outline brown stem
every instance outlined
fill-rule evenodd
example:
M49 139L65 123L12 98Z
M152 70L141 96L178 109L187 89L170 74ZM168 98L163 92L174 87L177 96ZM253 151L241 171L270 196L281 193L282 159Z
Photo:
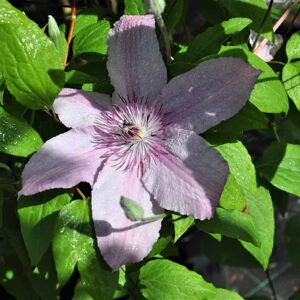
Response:
M76 188L77 193L80 195L83 200L87 199L86 198L86 197L83 192L82 192L78 186Z
M71 18L70 28L69 31L67 39L67 50L66 55L64 60L64 64L65 66L67 65L67 61L69 53L70 45L72 38L75 24L76 20L76 0L72 0Z
M290 13L295 5L299 3L299 0L294 0L288 7L286 10L274 25L273 27L273 31L276 32L276 31L287 18ZM260 44L255 48L253 52L256 53L258 53L267 43L268 41L265 37Z

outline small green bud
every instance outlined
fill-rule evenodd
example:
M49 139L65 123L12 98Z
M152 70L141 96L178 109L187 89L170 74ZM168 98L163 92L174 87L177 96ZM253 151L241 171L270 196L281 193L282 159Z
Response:
M144 2L145 6L149 13L153 13L156 16L160 16L163 12L165 8L165 0L145 0Z
M50 15L48 17L48 29L49 37L55 45L58 50L60 50L60 33L61 35L59 28L55 19Z
M143 219L144 215L144 209L135 201L125 197L121 196L120 203L121 207L122 207L127 218L132 221L140 221Z

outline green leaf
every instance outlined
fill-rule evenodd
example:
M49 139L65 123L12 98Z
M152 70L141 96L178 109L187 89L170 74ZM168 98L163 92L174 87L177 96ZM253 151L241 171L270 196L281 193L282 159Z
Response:
M32 265L37 265L51 243L53 230L58 211L71 200L71 196L67 193L60 194L58 191L49 191L48 192L40 193L36 195L21 198L18 203L18 211L22 234Z
M300 258L299 254L300 242L300 238L299 234L300 230L300 213L297 213L288 220L285 227L285 243L288 251L288 255L290 260L295 268L299 270L300 270Z
M1 50L0 63L0 68L5 79L6 85L11 94L21 103L26 106L33 109L42 109L50 107L58 93L64 84L64 77L63 66L60 55L54 45L41 29L33 22L25 16L25 14L11 6L6 0L2 0L0 4L0 16L1 20L0 27L0 46Z
M300 145L290 144L285 144L273 143L268 147L264 153L260 163L257 168L260 173L273 185L278 188L287 192L300 196Z
M244 194L244 192L242 188L237 182L235 178L232 174L229 174L229 175L222 194L220 199L219 206L230 210L243 211L246 206L246 198Z
M98 22L98 20L104 16L105 12L103 9L95 8L90 8L81 11L77 14L73 34L73 38L83 29L88 26L94 24Z
M252 21L247 18L232 18L206 30L205 32L198 35L191 43L185 53L178 53L175 57L175 62L181 61L190 62L195 62L204 57L208 55L217 53L225 40L230 36L239 32L248 26Z
M139 282L143 296L147 299L154 299L158 300L171 299L177 300L186 299L223 299L219 297L223 290L215 288L212 284L205 281L201 275L189 270L183 266L165 259L159 259L150 261L140 269ZM233 292L227 291L224 293L228 294L229 299L243 299Z
M87 201L80 200L76 200L67 205L60 211L55 228L53 242L53 250L55 263L58 277L58 281L61 286L65 284L72 274L76 264L77 264L83 285L85 286L89 295L94 299L111 299L118 284L118 272L113 273L106 265L96 251L93 236L93 231L90 224L89 209Z
M296 62L286 64L283 69L282 74L282 80L285 88L288 95L294 103L299 111L300 111L300 61L296 61Z
M87 26L83 29L78 32L73 41L73 46L72 48L75 56L83 54L91 54L91 53L103 55L107 54L107 41L108 33L110 29L110 23L105 20L101 21L96 23L97 24L92 24Z
M194 218L190 216L185 217L174 214L172 214L172 218L174 226L174 243L178 241L181 236L194 224Z
M38 133L24 121L18 119L10 115L0 106L0 151L11 155L25 157L36 151L40 148L43 143Z
M236 210L241 211L246 207L246 200L245 189L252 193L256 193L256 178L255 169L250 156L247 150L241 142L237 141L235 142L227 143L217 146L215 150L218 150L228 163L230 172L222 194L220 200L220 206L226 209L232 209ZM208 139L210 142L212 141Z
M286 47L286 54L289 62L292 60L300 58L300 50L299 46L300 42L300 32L298 31L291 36L287 42Z
M260 263L264 270L268 267L270 257L272 253L273 248L274 232L274 211L271 198L269 192L264 187L259 187L256 194L247 193L247 204L248 212L252 219L256 230L256 237L260 242L260 246L256 246L248 242L240 241L245 249L251 253L256 259Z
M263 20L267 14L267 5L265 0L227 0L220 3L227 9L231 16L240 17L246 17L250 18L253 22L250 26L250 28L257 32L260 32L262 36L263 36L269 40L275 42L275 36L272 27L273 27L273 23L270 15L268 15L263 26L261 26Z
M251 94L249 101L254 105L261 111L267 113L276 113L287 112L289 107L288 103L288 99L283 85L276 74L270 66L256 55L249 51L240 47L228 46L223 46L219 53L221 56L232 57L238 57L243 59L255 68L261 70L262 72L258 78L254 89Z
M215 146L216 150L219 151L224 158L227 162L229 166L230 172L233 176L238 184L242 187L251 192L254 193L256 192L256 180L255 169L250 156L247 150L243 144L238 141L233 142Z
M144 4L143 0L125 0L124 3L125 3L125 7L124 14L127 15L143 15L146 13Z
M127 218L132 221L137 221L141 220L144 216L144 209L135 201L125 197L121 196L120 203L121 206Z
M252 217L246 213L241 212L233 210L229 210L221 208L217 208L214 217L210 220L201 222L197 221L196 225L198 229L208 233L218 233L231 238L247 241L255 245L260 246L260 240L257 236L256 228L255 228Z

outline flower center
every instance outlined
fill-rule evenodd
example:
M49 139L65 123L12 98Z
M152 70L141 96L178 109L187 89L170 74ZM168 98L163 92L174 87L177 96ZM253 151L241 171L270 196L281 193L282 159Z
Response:
M95 125L95 134L94 141L97 148L102 148L105 152L104 156L108 158L116 161L116 166L128 169L138 166L138 168L142 168L154 158L161 153L162 138L161 137L166 125L164 116L161 112L161 106L154 104L148 104L147 99L135 100L129 100L122 98L123 103L113 106L113 110L107 111L102 111Z
M139 128L135 125L131 123L127 123L125 120L122 125L122 134L125 140L126 140L129 142L135 143L138 142L143 139L144 136L145 138L145 131Z

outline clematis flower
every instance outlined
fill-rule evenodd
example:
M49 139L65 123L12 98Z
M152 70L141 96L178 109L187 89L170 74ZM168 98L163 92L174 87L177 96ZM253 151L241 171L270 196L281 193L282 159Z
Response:
M80 182L88 182L92 188L92 214L99 247L103 257L113 270L117 270L123 264L140 261L148 254L159 235L161 220L150 222L132 222L125 215L120 205L121 196L135 201L145 210L145 217L151 217L161 213L167 209L202 220L212 218L228 175L228 166L221 156L198 135L235 114L243 107L249 97L259 72L240 59L232 58L222 58L206 61L190 71L173 79L167 84L167 74L155 34L155 23L152 15L145 16L123 16L109 33L108 70L115 91L112 96L66 88L62 90L54 104L54 108L62 123L72 129L47 141L39 151L33 155L24 170L22 177L23 187L20 194L29 195L55 188L68 188L76 185Z

